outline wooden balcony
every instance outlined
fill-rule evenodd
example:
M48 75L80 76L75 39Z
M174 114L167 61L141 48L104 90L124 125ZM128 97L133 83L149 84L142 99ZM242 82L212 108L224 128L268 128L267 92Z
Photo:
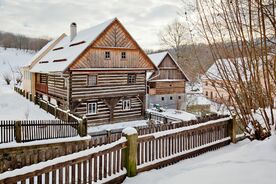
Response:
M43 83L36 83L35 86L36 91L43 92L41 93L47 94L48 92L48 88L47 84Z

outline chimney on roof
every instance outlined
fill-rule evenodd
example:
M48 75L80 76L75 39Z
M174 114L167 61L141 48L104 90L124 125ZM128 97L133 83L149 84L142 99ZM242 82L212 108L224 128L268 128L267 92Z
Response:
M74 21L72 24L71 22L70 29L70 41L71 41L76 37L77 33L77 25Z

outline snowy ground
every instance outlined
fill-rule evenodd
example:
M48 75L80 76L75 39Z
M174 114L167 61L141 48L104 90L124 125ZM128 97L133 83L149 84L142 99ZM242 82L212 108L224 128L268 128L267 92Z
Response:
M197 184L273 184L275 183L276 160L275 156L276 152L276 135L273 135L272 137L264 141L256 141L250 142L249 140L245 140L234 145L227 146L216 151L210 152L194 158L182 161L174 165L158 170L154 170L147 172L141 173L137 176L133 178L127 178L124 183L127 184L149 184L153 183L158 184L180 184L184 183Z
M0 80L2 80L2 74L9 73L12 78L13 76L13 72L15 76L17 72L20 67L24 66L29 63L32 58L34 54L34 52L22 50L15 49L11 48L7 48L6 51L4 48L0 47Z
M22 96L13 91L12 86L9 86L5 85L0 79L0 120L19 120L34 119L45 120L56 119L52 115L39 108L39 107Z
M88 127L88 133L94 132L98 132L107 130L122 129L126 128L127 127L143 126L147 125L147 120L138 120L136 121L132 121L119 123L111 124L102 125L98 126Z
M147 109L148 112L155 114L160 114L158 115L170 118L177 120L181 120L186 121L195 120L197 119L195 115L184 111L173 109L165 109L165 111L163 112L158 112L157 110L153 109Z
M13 91L13 87L11 84L10 86L6 85L1 75L5 73L10 73L11 76L16 75L16 71L21 67L29 63L34 54L33 52L29 52L22 50L13 49L9 49L9 48L5 50L4 48L0 47L0 120L15 120L22 119L20 120L32 119L36 119L45 120L54 119L54 117L43 110L36 106L31 102L26 99Z

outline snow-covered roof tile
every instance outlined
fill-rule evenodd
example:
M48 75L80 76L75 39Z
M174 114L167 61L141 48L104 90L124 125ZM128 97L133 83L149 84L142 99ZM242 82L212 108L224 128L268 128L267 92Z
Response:
M71 41L70 36L66 36L48 53L43 57L39 60L42 61L48 61L48 63L36 63L34 67L31 70L31 72L39 72L43 73L56 72L63 72L69 65L73 63L82 52L107 28L112 22L116 20L116 18L114 18L109 20L95 26L82 31L78 32L75 38ZM56 60L60 61L61 62L56 62Z

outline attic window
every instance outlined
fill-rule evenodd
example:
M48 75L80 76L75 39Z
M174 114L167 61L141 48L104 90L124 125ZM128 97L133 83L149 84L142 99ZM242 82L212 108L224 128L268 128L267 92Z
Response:
M54 49L52 50L54 51L64 49L64 47L59 47Z
M69 45L69 47L75 46L78 45L85 43L85 41L81 41L81 42L74 43Z
M112 59L111 58L111 56L110 51L105 51L105 55L104 56L106 60Z
M40 61L39 64L48 63L50 61Z
M67 61L67 59L58 59L56 60L52 61L54 62L60 62Z

